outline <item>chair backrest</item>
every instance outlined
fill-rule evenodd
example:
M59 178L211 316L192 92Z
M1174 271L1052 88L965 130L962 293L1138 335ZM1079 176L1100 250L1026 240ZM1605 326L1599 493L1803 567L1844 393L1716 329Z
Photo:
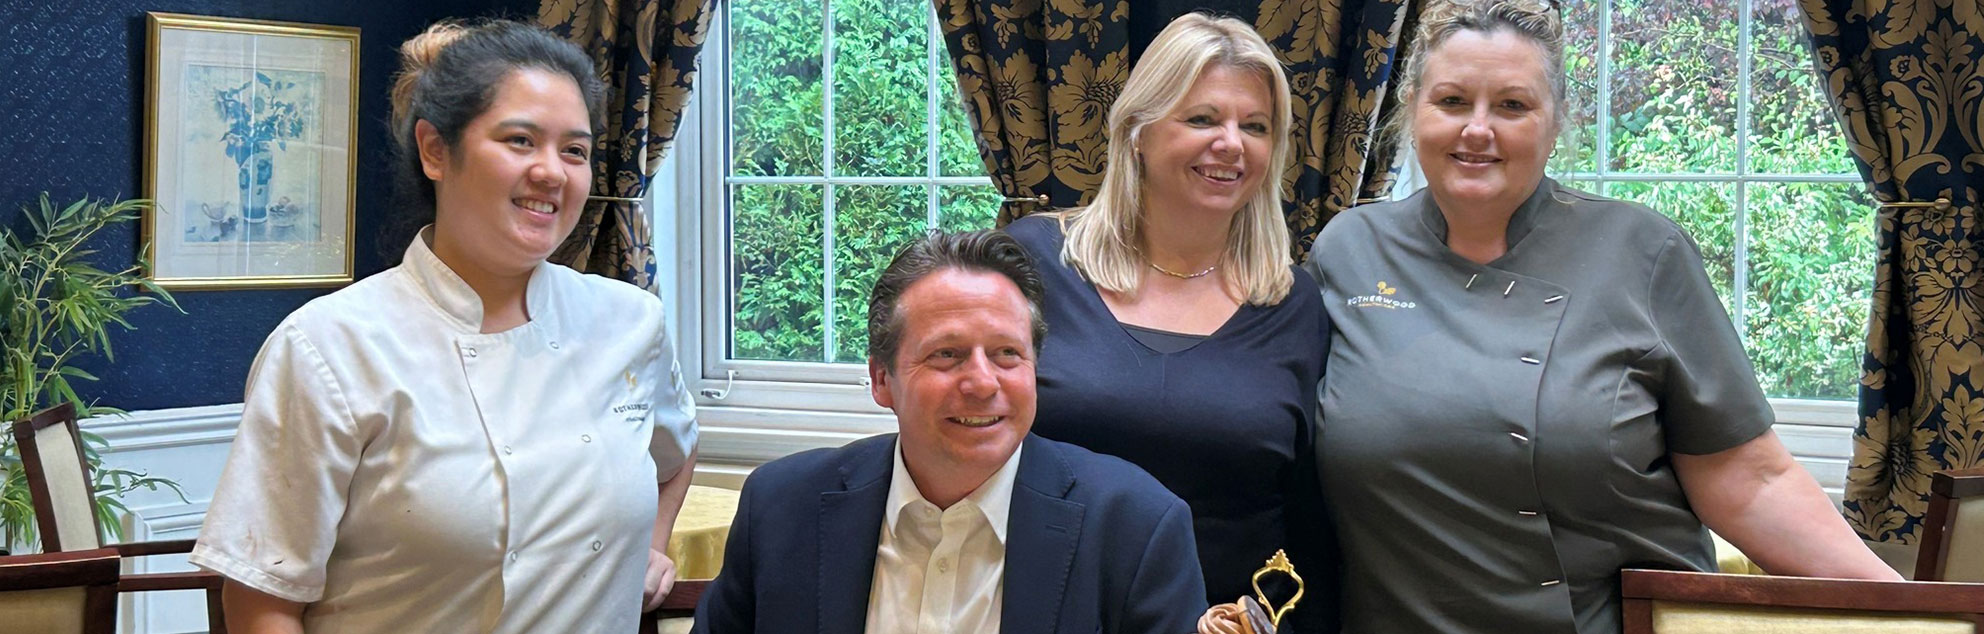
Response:
M1826 579L1627 569L1622 572L1621 583L1625 634L1721 634L1733 632L1796 632L1800 634L1984 634L1984 584Z
M65 403L13 423L12 429L25 470L43 550L53 552L95 549L103 546L91 479L73 405Z
M38 634L110 634L115 628L119 557L114 549L105 549L0 557L0 629L9 632L34 632Z
M1973 582L1984 582L1984 467L1966 470L1940 471L1932 475L1929 507L1923 523L1915 576L1919 580Z

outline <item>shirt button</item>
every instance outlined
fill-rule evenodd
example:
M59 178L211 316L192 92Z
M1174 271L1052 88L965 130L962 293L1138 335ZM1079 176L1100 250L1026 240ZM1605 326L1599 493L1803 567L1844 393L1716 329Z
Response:
M1520 444L1526 444L1530 441L1528 437L1520 433L1512 432L1508 434Z
M1540 583L1540 587L1546 587L1553 586L1561 583L1561 580L1551 580Z
M590 443L592 439L589 434L582 434L581 438L583 442Z
M948 573L950 570L950 566L948 558L944 558L937 561L939 573Z
M595 552L602 550L604 544L600 541L596 540L591 543L591 549Z
M559 343L555 341L549 342L549 347L555 350L560 349Z
M1518 514L1522 516L1529 517L1536 516L1540 514L1535 511L1525 510L1518 510Z
M512 562L516 562L519 556L518 553L513 551L513 552L509 553L509 560Z
M511 447L507 445L502 447L503 454L510 455L514 453Z
M1527 356L1523 356L1519 358L1523 363L1534 365L1540 365L1541 361L1539 359Z
M477 352L475 348L469 347L471 348L464 348L464 355L469 358L474 358L477 356Z

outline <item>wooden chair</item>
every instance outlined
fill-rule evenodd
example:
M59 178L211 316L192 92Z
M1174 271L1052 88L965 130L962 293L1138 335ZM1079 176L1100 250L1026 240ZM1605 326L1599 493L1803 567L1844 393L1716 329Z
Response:
M1923 525L1915 572L1916 580L1934 581L1984 582L1984 467L1965 470L1938 471L1932 475L1929 504Z
M658 608L643 615L640 625L640 634L659 634L662 630L664 619L671 620L678 619L689 620L693 619L695 609L711 580L678 580L669 594Z
M65 403L13 423L12 429L26 474L43 550L50 553L110 548L123 557L131 558L154 555L190 553L195 540L175 540L104 545L92 482L73 406ZM121 575L116 585L119 592L205 590L210 631L216 634L226 634L221 607L222 577L208 571Z
M115 596L121 558L114 549L104 549L0 557L0 629L9 632L33 632L39 634L110 634L115 630L117 612Z
M1625 634L1836 634L1984 634L1984 584L1826 579L1626 569L1621 580Z

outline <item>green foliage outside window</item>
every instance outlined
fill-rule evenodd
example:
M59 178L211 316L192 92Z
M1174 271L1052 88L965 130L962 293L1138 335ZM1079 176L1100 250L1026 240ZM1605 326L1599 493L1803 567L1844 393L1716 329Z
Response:
M931 196L937 196L938 225L947 229L991 227L1000 198L989 184L798 182L764 183L753 177L795 177L804 180L836 179L983 176L984 169L957 97L948 55L931 35L930 4L897 0L739 0L729 3L733 160L731 194L732 268L732 358L851 363L864 361L866 299L873 279L902 245L929 229ZM826 92L823 48L827 43L824 4L831 4L833 60L831 96ZM833 345L827 349L824 281L831 270ZM929 154L931 125L939 126L935 161ZM937 90L937 121L931 122L931 90ZM824 216L829 195L833 203L831 222ZM825 258L827 239L832 243L831 267ZM824 164L828 143L832 144L831 164ZM831 132L825 117L831 99Z
M1703 3L1693 0L1612 0L1610 101L1597 105L1597 41L1600 1L1567 2L1568 67L1573 97L1572 126L1553 166L1557 172L1592 173L1598 169L1598 121L1610 120L1607 171L1613 174L1675 174L1723 177L1724 182L1608 182L1601 190L1588 181L1570 183L1614 197L1639 201L1675 219L1700 243L1711 279L1733 315L1740 292L1742 321L1737 325L1764 389L1772 396L1841 399L1854 398L1872 285L1875 216L1821 89L1795 0L1752 0L1749 122L1747 162L1739 167L1741 2ZM1745 288L1737 289L1739 215L1743 237ZM1751 183L1727 182L1727 174L1746 174ZM1815 176L1846 176L1829 182L1812 182ZM1738 208L1738 187L1744 188L1744 208Z

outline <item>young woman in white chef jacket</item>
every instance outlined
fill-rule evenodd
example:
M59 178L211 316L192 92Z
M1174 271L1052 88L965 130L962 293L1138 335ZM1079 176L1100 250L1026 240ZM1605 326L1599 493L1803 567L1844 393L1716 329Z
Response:
M577 47L531 25L495 21L439 24L404 44L392 115L404 212L434 219L407 247L402 264L304 305L267 338L248 380L242 423L191 561L228 578L223 597L228 627L236 631L409 632L633 632L643 607L658 603L673 582L673 564L662 554L693 469L697 431L657 298L640 288L545 262L576 225L592 183L593 130L599 126L602 90L591 62Z

